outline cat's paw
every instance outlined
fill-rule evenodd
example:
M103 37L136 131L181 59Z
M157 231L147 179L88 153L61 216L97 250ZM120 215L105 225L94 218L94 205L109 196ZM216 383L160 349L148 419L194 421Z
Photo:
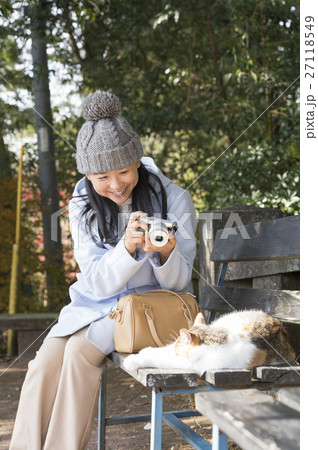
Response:
M130 355L124 360L123 365L125 369L130 370L135 370L141 367L140 361L139 360L138 355L132 355L134 354Z

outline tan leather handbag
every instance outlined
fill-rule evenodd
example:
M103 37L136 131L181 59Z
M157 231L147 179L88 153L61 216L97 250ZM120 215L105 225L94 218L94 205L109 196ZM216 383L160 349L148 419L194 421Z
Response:
M119 352L128 353L132 353L137 352L148 346L157 347L163 346L173 342L176 338L181 328L190 329L199 310L195 297L191 293L181 292L176 293L166 290L154 290L141 293L128 295L120 299L116 309L108 316L116 320L114 334L115 349Z

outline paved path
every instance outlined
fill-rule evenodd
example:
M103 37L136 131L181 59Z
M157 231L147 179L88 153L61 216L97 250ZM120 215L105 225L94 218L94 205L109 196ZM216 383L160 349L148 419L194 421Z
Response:
M127 414L131 415L150 412L151 391L145 388L119 369L110 364L108 371L108 389L107 394L108 408L107 412L110 417ZM8 369L11 362L2 360L0 364L0 450L8 450L21 388L27 368L27 362L16 362ZM107 450L144 450L149 449L150 439L150 429L144 429L145 423L114 426L107 429ZM193 448L184 442L182 438L167 426L163 425L163 450L187 450ZM211 424L203 418L187 419L187 423L191 426L206 439L211 439ZM188 396L171 396L166 398L164 404L165 410L173 410L185 408L189 408ZM95 421L90 440L86 450L97 450L97 419ZM231 450L239 450L236 445L232 443Z

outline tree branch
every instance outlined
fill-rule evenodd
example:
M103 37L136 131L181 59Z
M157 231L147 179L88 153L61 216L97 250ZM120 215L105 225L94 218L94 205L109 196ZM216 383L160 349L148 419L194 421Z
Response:
M81 57L79 48L75 37L74 28L71 22L70 18L69 11L62 8L61 23L61 25L64 31L69 35L70 39L70 45L74 54L74 55L80 64L82 64L83 63L85 59Z

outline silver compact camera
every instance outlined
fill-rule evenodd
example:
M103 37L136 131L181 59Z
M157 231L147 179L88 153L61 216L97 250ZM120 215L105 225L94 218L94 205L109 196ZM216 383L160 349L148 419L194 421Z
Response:
M150 240L153 245L157 247L161 247L167 244L170 230L173 233L177 232L178 226L176 222L171 222L167 220L159 219L161 218L141 216L137 220L144 223L148 224L149 236Z

